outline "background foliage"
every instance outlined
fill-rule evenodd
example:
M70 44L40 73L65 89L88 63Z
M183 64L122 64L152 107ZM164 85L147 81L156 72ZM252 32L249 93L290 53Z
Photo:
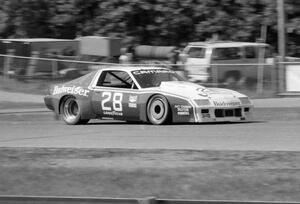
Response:
M114 36L125 38L129 36L133 37L136 43L154 45L181 45L187 42L193 41L206 40L217 34L225 40L255 41L260 38L262 25L267 25L267 42L276 48L277 44L277 21L276 0L253 0L249 1L241 0L128 0L13 0L0 0L0 37L6 38L48 37L55 38L74 38L78 36L91 35ZM285 7L287 18L288 46L288 54L300 57L300 1L290 0L285 0Z

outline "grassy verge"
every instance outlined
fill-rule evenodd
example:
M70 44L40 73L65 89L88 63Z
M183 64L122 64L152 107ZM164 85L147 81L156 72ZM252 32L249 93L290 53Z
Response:
M132 150L110 149L78 149L0 148L0 194L45 195L80 196L140 197L153 196L160 198L209 199L244 200L277 200L300 201L300 184L300 152L265 152L215 151L157 150Z
M49 82L31 82L33 83L18 81L14 79L8 79L4 80L3 78L0 78L0 89L5 91L14 92L26 93L35 94L45 94L50 84Z
M293 107L289 108L254 108L254 113L253 111L254 119L254 120L259 121L299 121L300 119L300 107Z
M38 108L45 108L45 105L40 103L24 102L13 102L1 101L0 104L0 110L3 109L1 110L8 109L21 109Z
M2 90L11 92L15 92L32 94L45 95L47 92L50 85L65 82L62 80L54 80L56 79L50 80L36 80L38 79L32 80L22 81L14 79L3 79L2 75L1 77L0 75L0 90Z

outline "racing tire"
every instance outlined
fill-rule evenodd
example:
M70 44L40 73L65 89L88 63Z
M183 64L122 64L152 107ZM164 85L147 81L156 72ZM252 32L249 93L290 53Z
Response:
M65 123L69 125L75 125L84 124L88 123L89 119L81 119L81 112L80 107L75 97L67 97L61 104L61 108L60 106L62 118Z
M150 100L147 105L147 115L149 122L155 125L160 125L168 123L170 120L170 109L169 104L167 100L164 96L160 95L154 95Z

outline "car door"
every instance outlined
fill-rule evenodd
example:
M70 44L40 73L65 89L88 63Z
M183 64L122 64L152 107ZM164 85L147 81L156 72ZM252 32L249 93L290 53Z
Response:
M234 66L234 64L243 64L244 60L243 56L242 49L241 47L215 47L214 49L213 47L211 59L212 64L223 64L219 66L214 66L212 67L213 71L212 70L213 75L212 78L213 78L215 82L221 83L222 82L226 82L226 80L232 80L230 79L237 81L243 76L245 69L245 67L241 66Z
M205 81L207 80L209 76L208 74L209 74L207 70L209 66L209 61L207 57L207 49L204 47L190 47L185 50L188 56L185 64L185 69L188 73L188 74L192 81Z
M263 69L263 78L268 81L271 80L272 68L273 62L271 58L270 57L270 51L268 46L260 46L255 45L251 46L248 46L244 47L245 51L245 63L249 64L253 63L254 64L262 64L259 66L252 66L246 74L246 76L253 79L257 79L258 77L258 69Z
M92 98L92 106L94 111L98 116L102 118L104 117L122 120L138 120L139 116L138 98L139 91L128 73L124 71L114 70L110 70L108 71L104 71L101 73L97 82L95 85Z

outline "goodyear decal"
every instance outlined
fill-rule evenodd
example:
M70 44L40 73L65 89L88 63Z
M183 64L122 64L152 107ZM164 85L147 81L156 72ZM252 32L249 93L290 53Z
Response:
M103 113L104 115L115 116L123 116L123 113L122 112L114 111L104 111Z
M90 91L79 86L64 86L64 85L60 87L59 86L55 86L53 91L53 95L64 93L73 94L87 97L89 92L90 92Z

